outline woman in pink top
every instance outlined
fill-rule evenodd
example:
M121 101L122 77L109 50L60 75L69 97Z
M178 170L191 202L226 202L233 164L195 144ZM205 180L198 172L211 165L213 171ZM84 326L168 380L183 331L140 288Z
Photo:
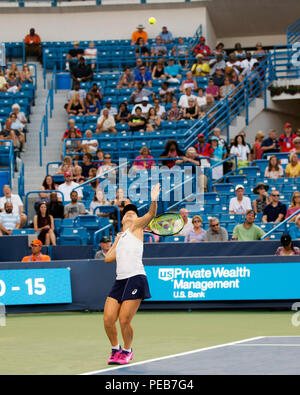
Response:
M218 86L214 84L214 82L213 78L210 78L208 82L208 85L205 92L206 95L210 94L215 98L213 99L218 100L220 95L219 88Z
M154 165L155 167L155 162L154 160L150 160L148 159L153 159L153 156L150 155L150 149L149 151L148 147L145 146L140 149L140 155L135 158L136 160L133 164L133 166L137 167L139 169L151 169ZM147 159L143 161L138 159Z

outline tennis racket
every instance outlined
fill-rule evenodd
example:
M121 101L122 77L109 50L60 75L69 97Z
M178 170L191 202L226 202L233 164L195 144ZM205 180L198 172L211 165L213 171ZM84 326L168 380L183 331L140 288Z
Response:
M184 222L180 214L174 213L164 213L152 219L148 226L149 230L146 231L149 232L159 236L170 236L174 235L178 233L182 230L184 226Z

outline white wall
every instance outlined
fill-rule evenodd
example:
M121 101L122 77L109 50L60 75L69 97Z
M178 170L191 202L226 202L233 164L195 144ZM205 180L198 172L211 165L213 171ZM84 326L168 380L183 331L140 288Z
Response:
M154 37L160 32L163 25L167 26L174 36L193 36L196 30L201 23L205 23L206 15L205 8L201 7L193 8L189 7L185 8L155 9L151 9L112 11L99 11L99 8L93 8L98 11L90 12L86 11L82 12L76 12L72 11L64 12L60 9L49 8L48 13L41 13L41 9L31 13L28 9L26 14L19 10L13 14L0 14L1 37L1 41L21 41L32 26L44 41L98 40L109 39L129 39L138 24L144 24L147 32L150 38ZM154 16L158 22L154 25L148 25L148 18Z

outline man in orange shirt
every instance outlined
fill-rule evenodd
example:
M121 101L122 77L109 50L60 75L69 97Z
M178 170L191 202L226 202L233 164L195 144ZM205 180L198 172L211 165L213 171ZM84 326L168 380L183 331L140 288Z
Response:
M32 254L33 255L25 256L22 260L22 262L40 262L51 261L50 257L48 255L44 255L41 253L41 249L43 245L41 241L37 239L34 239L31 244Z
M25 59L29 56L37 56L38 61L42 63L42 49L40 36L35 33L35 29L31 27L29 34L27 34L24 40L25 46Z
M137 30L134 32L133 32L132 36L131 45L136 45L139 38L142 38L144 41L144 45L148 45L148 36L146 32L143 30L145 29L143 25L141 25L141 24L137 26Z

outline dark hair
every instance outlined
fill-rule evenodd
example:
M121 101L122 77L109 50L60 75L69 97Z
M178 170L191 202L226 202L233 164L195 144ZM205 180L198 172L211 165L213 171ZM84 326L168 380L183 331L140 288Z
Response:
M46 205L47 208L45 217L49 219L50 219L49 209L48 204L44 201L39 204L37 214L38 218L38 222L39 224L39 220L44 217L41 216L41 214L40 209L42 204Z
M165 145L165 147L164 151L160 156L160 157L165 156L167 156L169 152L171 146L174 145L177 152L178 156L184 156L184 152L180 150L178 143L176 140L168 140Z
M46 175L42 184L42 186L46 189L44 190L49 190L48 187L47 183L46 182L47 177L51 177L52 181L51 188L50 190L55 190L55 184L53 180L53 177L52 176L48 174L49 175Z
M237 147L238 145L238 137L241 137L242 139L242 145L246 146L245 140L243 136L239 134L235 136L234 140L233 145Z
M92 154L88 153L86 153L82 156L84 156L90 160L91 162L93 158Z
M282 246L286 247L287 246L291 243L291 247L293 251L294 249L294 248L291 236L289 235L291 234L283 234L281 237L280 241L282 245Z

